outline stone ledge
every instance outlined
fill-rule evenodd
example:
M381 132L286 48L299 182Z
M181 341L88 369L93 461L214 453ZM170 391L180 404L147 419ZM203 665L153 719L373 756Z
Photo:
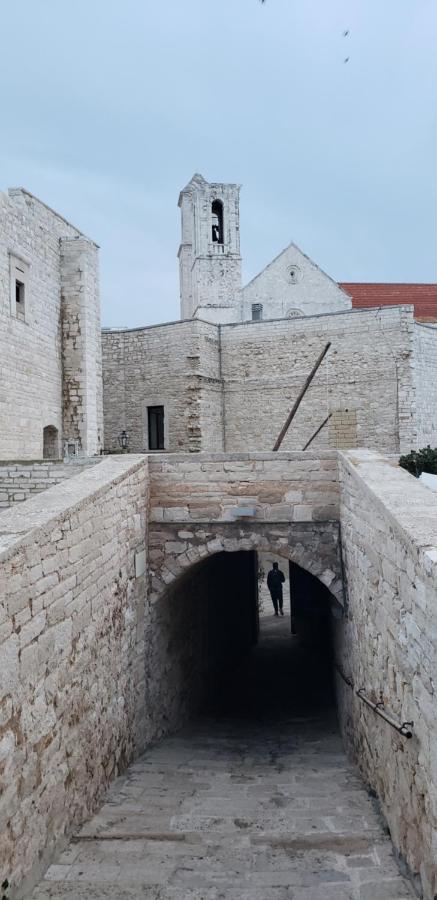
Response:
M142 455L112 455L104 459L100 465L91 467L52 487L7 510L0 512L0 562L5 561L18 543L34 531L48 527L53 528L56 520L60 521L74 509L78 510L88 503L90 498L98 495L123 479L129 473L140 469L143 465L147 472L147 459Z

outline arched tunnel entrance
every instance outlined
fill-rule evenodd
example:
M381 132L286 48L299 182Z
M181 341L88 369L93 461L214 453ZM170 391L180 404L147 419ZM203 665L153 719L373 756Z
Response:
M284 558L280 562L286 578L283 615L275 616L269 600L259 608L260 567L255 550L216 552L188 567L171 580L168 568L164 575L171 583L151 600L147 632L144 728L148 727L146 751L109 790L105 803L50 872L34 900L94 900L148 897L152 900L360 900L407 900L411 896L391 854L389 842L360 778L345 756L335 716L331 676L333 596L316 577Z
M173 730L197 713L252 717L259 721L270 720L276 715L326 715L332 718L334 709L332 667L333 621L332 608L339 609L337 601L318 579L295 563L272 554L264 554L264 561L269 566L279 559L279 569L285 576L283 614L276 616L269 596L265 600L267 571L262 570L256 550L242 550L233 552L218 552L193 565L171 583L153 604L153 622L154 646L150 666L156 666L158 660L162 677L159 684L146 677L146 682L153 685L153 694L147 698L147 708L153 708L153 718L159 720L158 735ZM261 601L260 587L265 595Z

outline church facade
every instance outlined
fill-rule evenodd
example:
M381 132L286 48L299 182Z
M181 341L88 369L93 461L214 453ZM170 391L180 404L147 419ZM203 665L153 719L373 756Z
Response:
M242 286L239 215L239 185L210 183L197 173L179 195L182 237L179 251L181 322L141 328L103 331L103 360L105 441L108 450L116 450L124 431L131 451L248 451L272 449L289 410L325 344L332 344L300 407L282 449L301 450L324 421L328 420L311 445L316 449L361 446L388 452L405 452L427 443L437 443L437 405L434 386L437 381L437 328L416 323L411 303L355 309L352 296L292 243L246 286Z

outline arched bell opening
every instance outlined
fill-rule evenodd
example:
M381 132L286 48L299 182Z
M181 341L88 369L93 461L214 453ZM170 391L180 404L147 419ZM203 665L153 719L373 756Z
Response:
M214 200L211 206L212 230L212 243L223 244L224 242L224 233L223 222L224 218L223 213L223 203L219 200Z

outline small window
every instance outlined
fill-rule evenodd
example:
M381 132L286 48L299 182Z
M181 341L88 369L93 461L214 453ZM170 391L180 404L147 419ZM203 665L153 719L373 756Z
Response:
M43 430L43 459L58 459L59 455L59 450L58 431L55 426L46 426Z
M260 303L255 303L253 304L252 305L252 320L254 321L258 321L262 320L263 314L263 305Z
M297 265L293 265L288 269L289 281L293 284L297 284L301 279L301 272L298 266Z
M148 450L164 450L164 406L152 406L148 408Z
M26 308L28 299L27 295L28 287L28 265L18 258L11 255L10 258L10 305L11 315L24 321L26 317Z
M219 200L215 200L212 204L211 210L212 214L212 243L224 244L223 233L223 203Z

